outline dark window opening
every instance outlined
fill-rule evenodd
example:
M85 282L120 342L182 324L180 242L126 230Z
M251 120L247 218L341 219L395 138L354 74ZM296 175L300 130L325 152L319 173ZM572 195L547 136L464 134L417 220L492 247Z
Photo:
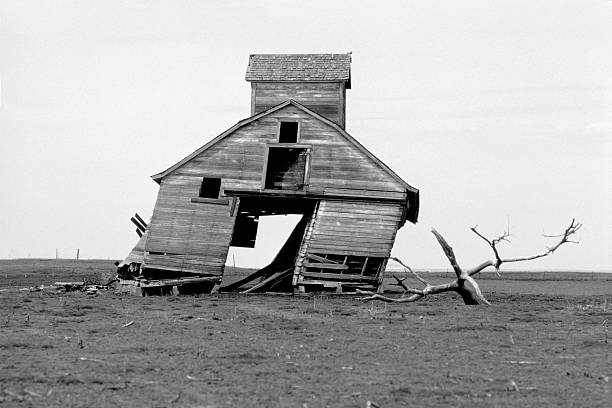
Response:
M265 189L272 189L297 190L306 190L306 182L305 178L308 154L307 148L275 148L271 147L268 152L268 158L265 181Z
M232 238L229 246L239 247L254 248L255 246L258 227L259 217L241 213L237 215Z
M279 143L297 143L298 139L298 122L280 122Z
M212 178L204 177L202 181L199 193L199 198L210 198L215 199L219 198L221 183L221 178Z

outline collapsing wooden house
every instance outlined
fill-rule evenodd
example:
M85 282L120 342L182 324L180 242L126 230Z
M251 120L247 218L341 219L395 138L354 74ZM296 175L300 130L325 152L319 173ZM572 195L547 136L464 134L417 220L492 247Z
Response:
M353 291L357 288L376 290L381 286L383 273L398 230L408 221L416 223L419 209L419 191L403 180L345 131L346 90L351 88L351 54L257 54L250 56L246 76L251 85L251 116L241 121L174 165L152 177L160 186L157 200L152 217L137 245L118 269L121 283L164 294L176 286L181 293L208 292L221 283L229 247L255 247L259 217L281 214L300 214L301 219L271 264L237 283L219 287L222 291L237 290L250 281L259 280L249 291L303 291L320 290Z

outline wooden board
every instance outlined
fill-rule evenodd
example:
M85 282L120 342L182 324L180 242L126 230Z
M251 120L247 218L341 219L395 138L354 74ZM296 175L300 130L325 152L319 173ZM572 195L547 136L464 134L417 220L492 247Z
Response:
M344 274L322 273L308 272L304 272L300 274L305 278L309 278L325 280L346 281L356 281L373 282L377 280L377 277L372 277L357 275Z

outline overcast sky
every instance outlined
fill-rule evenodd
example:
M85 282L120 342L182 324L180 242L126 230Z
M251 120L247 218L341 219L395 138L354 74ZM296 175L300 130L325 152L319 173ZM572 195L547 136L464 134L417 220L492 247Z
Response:
M152 214L158 187L149 177L171 165L250 114L250 86L244 79L249 53L321 53L353 51L352 89L347 92L347 131L421 192L420 222L400 229L393 253L416 267L447 267L446 261L429 230L435 226L455 248L460 264L471 265L491 257L487 247L468 230L476 223L485 234L501 233L509 223L513 237L501 254L521 255L542 250L549 241L541 235L561 232L573 217L585 225L579 234L580 244L561 248L556 255L523 266L529 269L559 269L612 270L612 1L290 1L2 1L0 5L0 175L0 257L54 257L56 247L66 252L80 247L82 257L123 259L138 239L128 218L137 210L147 220ZM261 266L281 245L292 217L276 220L262 220L257 249L234 251L236 265Z

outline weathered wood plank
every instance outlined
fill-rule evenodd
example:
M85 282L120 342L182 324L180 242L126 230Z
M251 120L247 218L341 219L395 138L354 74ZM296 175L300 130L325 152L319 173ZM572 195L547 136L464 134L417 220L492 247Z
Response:
M278 279L283 279L283 278L288 276L289 275L293 272L293 268L289 268L289 269L275 273L261 282L254 286L242 292L243 294L255 292L269 284Z
M340 281L362 281L367 282L376 281L376 277L370 277L358 275L348 274L338 274L326 273L306 272L302 272L301 275L305 278L324 279Z
M372 185L371 183L367 183L361 188L356 188L360 183L351 182L352 186L351 188L344 188L340 187L342 183L339 183L337 187L326 187L324 192L328 194L336 194L350 196L361 197L365 195L370 195L380 197L385 197L397 199L405 199L406 195L405 191L389 191L392 187L392 183L384 183L385 189L388 185L389 190L375 189L381 184Z
M318 262L327 263L331 263L340 264L340 263L314 254L307 254L308 259L314 260Z
M271 83L259 82L256 88L252 88L254 103L252 110L255 113L261 112L270 108L289 99L295 100L312 110L326 117L334 122L344 126L344 117L343 102L344 94L340 93L339 89L344 84L336 83L315 83L279 82Z
M395 240L391 237L384 237L368 235L364 235L362 230L362 235L352 234L343 235L335 234L320 234L322 233L313 234L312 239L320 244L329 243L343 244L359 243L366 242L374 244L391 245Z
M220 276L213 276L209 277L197 277L189 278L169 279L149 280L139 281L141 287L153 287L170 286L174 286L188 284L208 282L219 282L221 278Z
M357 243L353 242L349 243L340 243L337 245L330 245L329 243L311 242L309 246L309 250L318 253L324 253L361 256L386 257L390 254L392 247L389 245L376 245L367 242Z
M336 263L314 263L308 262L303 266L309 267L325 269L343 270L347 270L349 266L345 265Z

